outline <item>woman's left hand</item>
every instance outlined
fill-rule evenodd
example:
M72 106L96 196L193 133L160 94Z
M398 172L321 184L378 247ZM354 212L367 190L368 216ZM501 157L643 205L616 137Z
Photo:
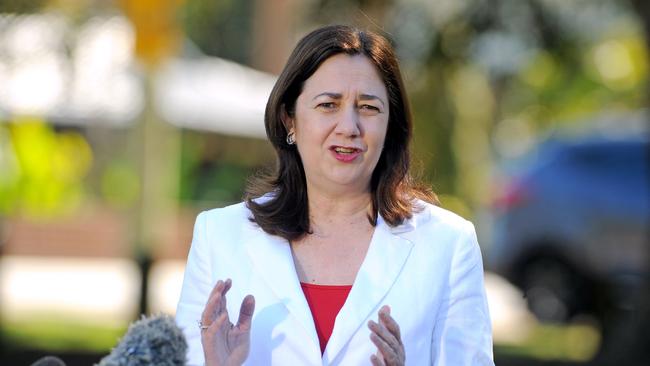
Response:
M398 324L390 315L390 307L385 305L378 311L379 319L379 323L372 320L368 321L368 326L371 331L370 338L372 342L376 345L378 350L376 354L371 356L370 360L373 366L405 366L405 356L404 347L401 340L400 329Z

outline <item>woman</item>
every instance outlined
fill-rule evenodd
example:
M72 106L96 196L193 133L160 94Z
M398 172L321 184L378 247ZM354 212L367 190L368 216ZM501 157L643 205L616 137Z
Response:
M279 163L275 175L252 182L245 203L200 213L196 223L176 318L188 337L190 364L225 365L403 365L492 365L491 330L484 289L481 256L472 223L434 205L435 195L413 183L409 176L410 112L398 65L391 44L379 35L345 26L326 26L305 36L293 51L270 96L265 115L266 132L276 151Z

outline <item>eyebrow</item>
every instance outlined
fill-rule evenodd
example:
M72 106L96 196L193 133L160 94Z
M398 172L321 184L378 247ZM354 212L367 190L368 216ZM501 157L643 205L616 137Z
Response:
M359 95L359 100L375 100L379 101L382 105L382 106L386 106L383 100L379 97L375 95L369 94L363 94ZM312 100L314 100L319 97L324 96L331 97L329 98L336 99L340 99L342 98L342 94L338 93L326 92L319 94L312 98Z

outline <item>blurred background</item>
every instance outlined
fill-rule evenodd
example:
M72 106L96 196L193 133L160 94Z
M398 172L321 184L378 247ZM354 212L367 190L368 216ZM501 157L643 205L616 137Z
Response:
M240 201L249 175L274 165L274 152L265 139L263 109L276 77L298 39L319 25L344 22L382 33L393 40L400 58L415 117L414 165L439 195L443 206L475 222L484 257L497 365L649 365L650 342L645 331L650 328L650 154L647 118L650 3L643 0L33 0L0 0L0 364L29 364L44 354L58 355L70 365L89 365L106 355L140 313L174 313L195 216L199 211Z

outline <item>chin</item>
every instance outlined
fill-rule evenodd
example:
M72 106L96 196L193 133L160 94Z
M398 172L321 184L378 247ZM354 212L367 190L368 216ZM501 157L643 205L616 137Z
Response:
M368 183L364 186L369 186L370 179L365 179L365 177L358 176L354 176L348 176L344 177L338 176L334 177L330 177L330 181L337 185L344 187L357 188L355 187L360 186L360 182L367 181Z

